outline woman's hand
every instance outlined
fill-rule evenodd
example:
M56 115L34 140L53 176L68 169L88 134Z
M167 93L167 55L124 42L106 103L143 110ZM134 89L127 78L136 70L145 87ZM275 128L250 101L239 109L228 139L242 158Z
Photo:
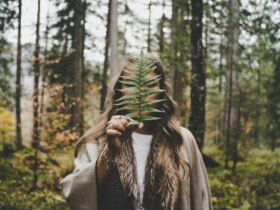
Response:
M121 151L123 143L122 138L123 137L129 132L132 132L132 129L134 128L130 127L128 128L127 126L128 124L132 119L129 117L121 115L115 115L111 117L110 121L108 121L106 131L107 139L108 143L108 147L113 154L117 154ZM140 124L139 127L140 128L144 125ZM138 124L132 127L135 127L136 126L137 128Z
M108 124L106 131L108 144L108 148L115 154L119 153L121 150L122 146L121 137L125 131L126 129L126 127L125 127L128 123L128 121L124 116L120 115L113 115L110 120L107 124Z

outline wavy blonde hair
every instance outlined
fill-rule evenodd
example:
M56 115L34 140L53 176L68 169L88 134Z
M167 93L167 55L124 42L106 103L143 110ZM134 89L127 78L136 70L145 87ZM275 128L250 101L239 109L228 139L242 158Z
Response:
M153 122L155 125L155 135L159 132L161 133L160 138L160 147L162 152L160 159L156 160L155 164L157 169L162 172L163 172L171 165L178 169L182 165L185 173L189 164L181 157L180 150L183 144L183 139L180 133L180 125L175 116L177 105L172 96L172 91L166 79L163 67L159 59L153 55L149 54L144 57L149 60L155 67L155 72L157 75L161 75L159 83L160 85L160 89L164 89L165 91L161 93L159 97L166 100L158 104L157 108L164 111L163 113L155 113L156 116L160 115L162 119ZM137 56L133 55L128 55L122 60L119 71L111 84L108 88L105 106L101 113L98 117L95 124L77 141L75 151L75 158L77 155L82 145L89 141L96 140L100 137L106 137L106 129L107 123L113 115L125 115L127 111L116 111L115 101L122 96L122 92L118 90L122 85L119 81L121 76L123 75L123 71L129 64L133 64Z

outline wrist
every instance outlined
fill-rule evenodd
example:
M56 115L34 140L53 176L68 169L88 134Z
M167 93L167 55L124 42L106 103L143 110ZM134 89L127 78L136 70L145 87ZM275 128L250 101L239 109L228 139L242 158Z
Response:
M117 152L116 151L109 148L108 146L109 145L105 146L104 152L106 156L112 160L115 160L116 156L117 156Z
M107 171L109 168L116 167L116 165L117 165L115 160L116 156L116 154L112 153L113 152L109 150L107 145L106 147L105 145L105 147L101 152L101 158L106 167Z

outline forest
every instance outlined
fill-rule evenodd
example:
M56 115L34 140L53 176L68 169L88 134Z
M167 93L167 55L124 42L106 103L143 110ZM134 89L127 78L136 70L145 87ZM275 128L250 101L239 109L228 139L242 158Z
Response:
M140 50L157 55L162 62L177 105L176 116L183 126L187 128L193 133L206 165L210 183L214 210L273 210L280 209L280 6L280 0L120 0L1 0L0 6L0 210L27 210L69 209L61 191L60 180L74 169L74 150L76 142L94 123L105 106L108 88L117 71L122 58L129 54L140 54Z

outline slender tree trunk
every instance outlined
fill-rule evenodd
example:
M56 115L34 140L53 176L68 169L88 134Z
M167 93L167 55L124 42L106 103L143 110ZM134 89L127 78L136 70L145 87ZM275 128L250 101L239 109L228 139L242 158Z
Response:
M125 27L123 34L124 32L124 39L123 52L122 50L123 55L126 55L127 45L127 41L125 35L127 31L127 27ZM124 14L128 14L129 10L129 9L128 5L127 0L125 0L125 9ZM127 18L125 21L125 25L127 26L129 24Z
M82 96L82 83L83 51L83 43L84 39L83 34L84 30L83 28L84 14L82 0L76 0L75 3L75 8L74 15L75 19L74 24L74 32L73 47L75 51L74 54L73 60L74 78L74 104L72 114L72 125L75 130L76 128L76 131L79 136L82 135L81 128L81 114L82 108L81 110Z
M82 97L81 110L81 133L85 132L84 131L84 112L84 107L85 85L85 68L84 55L85 43L86 33L85 26L86 20L87 6L87 2L88 1L84 0L83 5L83 31L82 52L82 94L81 99Z
M110 33L110 42L111 46L110 51L111 49L110 68L111 72L110 73L110 80L112 80L115 76L117 73L119 67L118 64L118 20L118 14L117 10L118 6L118 2L117 0L113 0L111 3L111 8Z
M147 45L147 52L151 52L151 12L152 0L149 1L148 9L149 13L148 22L148 30Z
M219 64L219 79L218 92L220 96L222 93L222 79L223 61L223 56L224 58L222 43L223 45L223 37L221 37L221 42L219 48L220 53ZM220 103L220 104L218 112L218 119L217 126L218 130L217 143L221 143L222 136L224 129L222 123L222 111L223 109L222 104L224 103Z
M171 34L172 38L171 42L172 54L172 58L171 56L172 62L171 60L172 67L170 73L170 83L173 88L173 93L175 101L176 100L178 100L177 88L176 84L178 79L177 71L178 65L178 56L177 58L178 50L178 46L177 42L178 40L177 36L178 24L178 0L172 0L172 8L171 27Z
M65 33L64 38L64 42L62 52L62 56L65 56L66 55L68 51L69 39L69 34L67 33ZM70 28L70 18L68 13L67 18L67 26L65 27Z
M187 102L186 87L188 83L186 73L186 71L188 68L185 63L186 63L186 57L188 57L188 51L186 50L185 43L185 37L187 34L187 29L189 24L188 21L185 21L186 11L184 8L183 10L181 5L182 3L183 2L179 1L180 5L178 5L180 9L179 8L178 19L178 27L177 34L179 35L178 38L177 43L179 55L178 58L179 64L180 64L177 69L176 74L177 82L176 80L177 95L178 99L177 99L179 107L179 114L180 120L182 125L186 127L187 125ZM188 1L183 1L187 8L188 6Z
M191 11L192 15L191 28L191 61L192 65L191 98L191 113L189 121L189 127L191 131L194 135L198 144L199 149L202 150L204 142L205 118L205 109L206 87L205 83L206 79L204 65L203 51L202 38L202 33L203 25L202 27L203 9L203 0L191 0L191 6L192 10Z
M260 130L260 115L261 115L260 111L260 107L261 101L259 97L261 94L261 71L258 67L257 72L257 84L256 101L257 103L255 108L255 110L256 108L254 117L255 119L254 132L255 144L257 146L259 146Z
M269 144L272 152L274 152L277 147L278 139L280 139L280 115L279 111L280 103L280 98L279 94L280 90L279 82L280 78L280 59L279 52L277 57L277 55L273 58L274 68L273 77L271 83L271 89L268 91L269 107L268 113L270 116L269 124L267 130L268 130L270 139Z
M163 0L162 7L162 11L163 11L160 23L160 28L159 43L159 52L162 53L163 53L164 49L164 37L165 39L164 34L164 27L165 23L164 25L166 19L165 14L165 0Z
M229 93L228 93L227 124L226 149L226 154L225 167L228 167L229 156L233 158L233 174L235 169L238 157L237 156L237 146L239 134L239 103L240 105L239 98L238 75L238 70L239 48L238 44L239 34L239 26L238 22L239 16L239 0L230 0L229 11L230 9L228 41L229 45L228 62L228 67L229 71L228 78L228 83L229 87L228 89Z
M33 190L37 187L38 173L37 175L38 163L38 156L37 158L38 153L38 149L40 141L39 120L39 111L38 107L39 103L39 87L40 67L40 60L39 56L40 52L40 4L41 4L40 0L38 0L38 9L37 13L36 30L36 39L34 57L34 83L33 104L33 134L32 145L35 150L34 166L33 171L34 178L33 179Z
M105 103L106 96L107 92L107 74L109 63L108 55L110 43L110 34L111 16L111 11L112 5L111 5L113 0L109 0L108 6L107 21L107 28L105 40L105 46L104 59L103 68L101 86L102 84L101 91L100 109L101 112L103 110Z
M39 109L39 128L41 132L43 127L43 123L44 105L45 105L44 102L45 91L47 74L47 67L48 53L48 49L49 37L48 39L49 33L49 18L50 20L49 13L49 7L48 10L46 21L45 39L45 43L44 58L44 66L42 69L42 74L41 72L42 78L41 85L41 89Z
M16 80L16 144L18 149L22 148L22 140L21 121L21 56L21 26L22 6L22 0L19 0L18 3L19 4L18 7L19 11L18 16L18 37L17 46L17 61Z

